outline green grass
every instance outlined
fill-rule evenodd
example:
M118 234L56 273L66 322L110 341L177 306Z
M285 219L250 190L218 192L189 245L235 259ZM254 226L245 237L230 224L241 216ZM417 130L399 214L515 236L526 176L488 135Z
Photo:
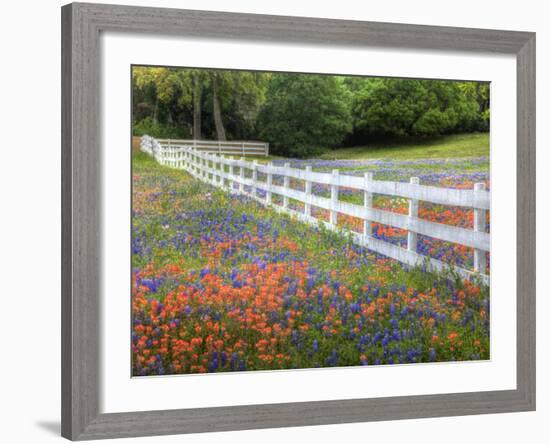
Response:
M460 158L489 156L489 133L473 133L471 134L464 134L444 136L426 139L409 139L400 141L381 143L358 147L336 149L330 150L318 157L328 160L350 159L354 160L375 159L385 159L398 160L432 158Z
M457 158L471 158L489 156L490 147L489 140L489 133L469 133L426 138L411 138L400 140L373 143L369 145L335 149L329 149L321 155L311 156L311 158L330 160L339 160L343 159L354 160L379 159L396 160L406 160L440 158L444 159ZM256 160L261 163L266 163L270 161L284 159L284 156L270 155L266 156L246 156L246 160L252 161Z

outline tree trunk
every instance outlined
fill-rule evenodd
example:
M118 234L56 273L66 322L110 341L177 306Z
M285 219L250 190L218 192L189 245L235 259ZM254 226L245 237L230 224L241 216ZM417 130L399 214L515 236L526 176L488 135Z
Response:
M158 99L159 98L155 97L155 102L153 112L153 119L154 123L158 123L158 107L159 109L158 103Z
M196 141L202 139L201 130L201 115L202 113L201 108L202 92L202 88L200 82L199 75L195 74L193 77L193 137Z
M213 103L213 114L217 137L218 140L222 141L226 141L226 137L225 130L223 125L220 106L218 94L218 81L217 74L214 73L212 80L212 85L213 93L212 91Z

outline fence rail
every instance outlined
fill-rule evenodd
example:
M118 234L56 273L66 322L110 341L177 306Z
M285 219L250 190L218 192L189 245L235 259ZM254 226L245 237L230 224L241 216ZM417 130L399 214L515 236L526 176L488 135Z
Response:
M309 166L304 169L291 168L287 162L284 167L247 161L243 157L236 159L197 150L190 146L169 144L144 136L141 142L141 149L155 157L158 162L169 167L183 169L201 180L218 187L248 195L252 198L281 212L289 213L308 223L322 224L330 229L342 231L337 225L338 214L344 214L363 220L363 233L350 232L356 242L376 252L410 265L424 264L430 269L441 270L451 267L461 276L467 278L477 277L487 284L490 277L485 273L486 263L486 252L490 251L490 234L485 231L486 211L490 209L490 193L484 189L484 183L476 184L473 190L463 190L421 185L418 178L411 178L410 183L373 180L372 173L365 173L363 177L341 175L337 169L329 173L313 172ZM417 253L417 238L418 234L474 248L474 270L467 270ZM474 209L474 230L430 221L418 218L419 201L423 201L450 206L468 207ZM372 222L407 230L407 249L372 237ZM373 194L380 194L409 199L409 211L408 216L372 207ZM364 192L364 205L359 205L339 200L339 190L342 186ZM312 195L312 182L330 186L330 198ZM329 223L312 216L311 206L329 210ZM289 198L304 203L304 211L300 212L289 208ZM290 187L290 177L305 182L304 192ZM283 186L273 184L273 176L283 176ZM274 205L273 194L282 196L282 205ZM258 172L266 176L265 180L258 180ZM258 189L265 191L265 197L259 197ZM244 187L251 188L249 193Z
M269 156L269 144L265 142L251 141L216 141L185 139L156 139L163 146L187 146L205 152L214 154L235 155L245 156L249 155L258 156Z

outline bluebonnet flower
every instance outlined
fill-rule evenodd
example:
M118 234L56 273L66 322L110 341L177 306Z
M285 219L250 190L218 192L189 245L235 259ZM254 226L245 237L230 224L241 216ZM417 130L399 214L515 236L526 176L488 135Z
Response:
M312 348L314 352L317 352L319 350L319 346L318 341L317 339L314 339L312 343Z

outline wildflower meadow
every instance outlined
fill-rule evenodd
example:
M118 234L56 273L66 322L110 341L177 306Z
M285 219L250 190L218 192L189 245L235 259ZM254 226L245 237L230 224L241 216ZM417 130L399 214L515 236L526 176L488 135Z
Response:
M350 236L306 224L266 207L242 195L217 189L194 178L186 172L161 166L145 153L135 152L133 156L132 237L132 358L134 376L351 366L481 360L490 358L490 303L488 286L479 282L462 279L450 272L430 272L420 267L410 267L372 252L351 242ZM484 182L490 190L487 156L450 159L378 160L343 160L307 159L315 171L328 171L338 167L343 174L361 175L370 170L380 180L406 181L414 174L424 183L439 186L472 189L473 183ZM419 235L418 248L422 254L462 266L471 266L473 252L469 248ZM421 203L419 217L462 227L473 227L472 210ZM373 236L400 245L406 241L406 231L375 223ZM376 196L373 206L400 213L407 213L407 200ZM362 231L359 222L342 214L337 223L353 231ZM343 188L341 200L360 201L363 196ZM274 159L275 163L291 162L295 167L306 161L296 159ZM321 196L330 192L319 184L314 192Z

